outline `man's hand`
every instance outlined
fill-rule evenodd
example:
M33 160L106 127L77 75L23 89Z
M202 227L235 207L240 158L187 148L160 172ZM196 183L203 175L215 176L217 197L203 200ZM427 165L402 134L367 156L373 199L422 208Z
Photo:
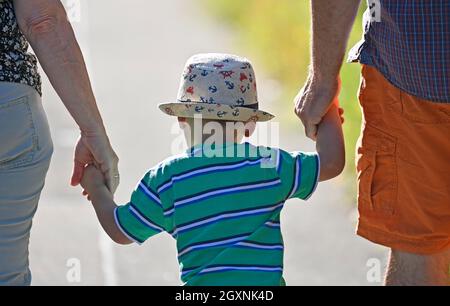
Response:
M119 185L120 179L118 169L118 158L117 156L111 147L110 143L106 134L92 135L82 133L75 150L74 163L74 168L71 183L74 186L80 184L84 174L87 165L94 164L101 172L103 174L106 185L111 192L114 193Z
M305 128L306 136L314 140L317 140L317 134L318 126L334 101L338 101L338 97L340 90L341 83L339 78L332 80L318 80L310 76L305 85L300 91L295 100L295 111L297 115L301 120ZM343 114L343 110L338 111Z
M334 101L339 96L340 85L339 74L344 57L351 29L356 17L359 5L362 0L310 0L311 5L312 23L311 42L311 58L310 73L306 84L297 97L295 101L296 105L296 113L302 121L305 127L306 135L313 140L317 140L317 132L318 126Z

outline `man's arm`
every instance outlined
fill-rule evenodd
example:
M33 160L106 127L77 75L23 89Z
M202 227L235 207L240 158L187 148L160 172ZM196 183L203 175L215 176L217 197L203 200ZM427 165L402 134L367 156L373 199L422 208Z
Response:
M324 181L329 180L341 174L345 166L345 148L341 118L338 109L338 104L336 101L330 108L319 125L318 128L316 148L320 158L320 181Z
M296 104L295 109L296 113L302 121L305 127L306 135L310 138L315 140L317 135L317 128L323 117L327 112L333 100L338 96L340 87L339 72L342 64L351 30L356 17L359 5L362 0L311 0L312 24L312 38L311 65L309 75L305 85L295 100Z

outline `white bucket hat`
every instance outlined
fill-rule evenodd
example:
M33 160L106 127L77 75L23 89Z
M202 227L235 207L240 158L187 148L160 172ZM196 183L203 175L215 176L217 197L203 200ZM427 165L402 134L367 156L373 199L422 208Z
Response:
M204 119L238 121L246 122L253 121L267 121L274 118L273 114L259 110L255 74L251 64L248 60L234 55L222 54L201 54L191 57L187 62L182 77L177 99L179 102L159 104L159 108L165 113L172 116L191 118L200 116Z

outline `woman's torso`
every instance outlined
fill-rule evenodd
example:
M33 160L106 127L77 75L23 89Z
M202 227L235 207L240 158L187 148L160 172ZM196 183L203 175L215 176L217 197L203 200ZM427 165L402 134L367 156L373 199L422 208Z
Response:
M41 94L41 79L38 70L36 57L28 51L29 44L19 28L15 14L12 0L0 0L0 82L13 82L28 85L34 88Z

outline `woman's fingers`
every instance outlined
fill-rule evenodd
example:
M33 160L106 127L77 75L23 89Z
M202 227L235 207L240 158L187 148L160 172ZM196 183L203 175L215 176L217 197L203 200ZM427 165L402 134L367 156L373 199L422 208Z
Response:
M109 155L107 159L108 163L105 168L106 169L102 169L103 174L104 173L106 184L109 190L114 194L118 187L120 183L120 179L118 167L118 163L119 161L117 156L113 150L112 149L108 152L108 156Z
M84 170L86 166L92 162L92 155L90 151L83 142L81 137L80 137L75 148L74 157L74 166L71 181L71 186L76 186L80 184L84 174Z
M110 191L114 193L119 185L118 158L111 146L108 138L106 134L98 135L94 135L82 134L78 149L76 152L82 161L87 161L84 166L88 164L92 164L103 173L105 183Z
M96 168L100 169L104 176L105 181L106 185L113 195L117 189L120 182L120 178L118 168L118 159L115 154L111 154L113 155L107 159L108 162L100 165Z
M108 170L106 174L105 173L106 184L109 190L114 194L118 187L120 183L120 178L119 173L117 168L113 169Z
M83 176L85 166L86 165L76 160L74 162L73 175L72 173L71 184L72 186L76 186L80 184Z

